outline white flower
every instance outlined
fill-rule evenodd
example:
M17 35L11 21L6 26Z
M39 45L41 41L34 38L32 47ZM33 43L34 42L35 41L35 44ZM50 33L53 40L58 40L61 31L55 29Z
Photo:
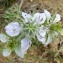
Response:
M47 35L45 34L49 32L49 29L44 27L43 25L40 27L39 34L36 34L38 40L44 44L44 46L48 45L52 40L51 35L49 33L47 39L46 37ZM47 40L47 41L46 42L46 40Z
M45 28L43 24L38 31L38 33L36 33L37 39L44 44L45 44L46 38L46 34L48 31L49 30Z
M11 51L11 49L7 48L8 49L4 49L3 52L3 56L6 57L10 55Z
M55 23L61 20L60 15L58 14L56 14L56 16L53 22L54 23Z
M5 35L4 34L0 34L0 41L4 43L8 41L9 38Z
M46 18L45 13L35 13L33 16L32 20L35 21L35 24L43 24L45 22Z
M46 16L48 22L50 20L51 16L50 12L44 9L44 12Z
M25 38L21 40L21 47L16 48L15 50L16 54L22 58L24 58L24 55L29 47L30 47L32 42L31 41L30 39L26 38Z
M25 20L24 23L26 23L30 20L32 16L31 15L24 12L22 12L22 16Z
M25 55L26 51L25 52L20 50L22 49L20 47L19 49L17 48L16 47L15 51L18 56L22 58L24 58L24 53Z
M19 34L22 29L22 28L19 24L18 22L12 22L8 24L5 28L7 34L12 37L19 35Z
M45 45L43 46L46 46L50 43L52 42L52 38L49 33L47 40L46 42L46 36L44 37L40 36L42 35L37 35L37 39Z

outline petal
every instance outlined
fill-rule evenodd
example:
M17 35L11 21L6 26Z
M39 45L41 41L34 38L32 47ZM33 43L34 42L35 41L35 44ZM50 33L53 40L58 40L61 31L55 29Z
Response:
M59 34L58 32L54 32L57 37Z
M25 18L31 18L31 15L24 12L22 12L22 17Z
M52 42L52 38L50 34L49 33L47 41L45 42L44 46L46 46L50 43Z
M21 51L24 52L30 47L32 42L31 41L30 39L26 38L25 38L21 40Z
M22 58L24 58L24 54L27 52L22 52L21 50L21 46L19 46L15 48L15 51L18 56Z
M40 28L39 32L42 37L44 37L46 34L46 30L44 26L42 25Z
M51 16L50 12L44 9L44 12L47 18L47 21L50 21L48 20L52 17Z
M16 54L18 54L21 48L21 46L19 44L15 49Z
M35 20L38 16L39 18L40 13L35 13L33 16L33 20Z
M34 14L34 15L32 19L34 21L35 19L35 24L43 24L45 22L46 18L45 13L38 13Z
M61 18L59 14L56 14L56 16L53 22L54 23L55 23L61 20Z
M32 18L33 21L37 21L39 17L40 13L35 13Z
M20 31L22 30L22 26L20 26L18 22L12 22L8 24L5 28L7 34L12 37L19 35Z
M22 12L22 17L25 19L25 23L29 22L28 21L32 16L31 15L24 12Z
M11 51L11 49L7 48L8 49L4 49L3 52L3 56L6 57L10 55Z
M8 41L9 38L5 35L4 34L0 34L0 41L4 43Z
M44 44L46 39L47 38L40 36L42 35L37 34L39 35L36 35L38 40Z
M24 58L24 54L25 54L27 53L23 51L22 52L20 48L20 50L16 49L15 51L18 56L22 58Z
M45 13L41 13L39 17L40 17L40 20L38 22L39 24L43 24L45 22L46 18Z

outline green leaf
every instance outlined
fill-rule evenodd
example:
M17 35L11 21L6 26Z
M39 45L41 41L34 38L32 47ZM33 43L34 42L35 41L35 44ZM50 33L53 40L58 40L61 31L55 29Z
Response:
M57 31L58 32L62 30L62 25L58 23L54 24L53 23L50 27L50 30L53 31Z

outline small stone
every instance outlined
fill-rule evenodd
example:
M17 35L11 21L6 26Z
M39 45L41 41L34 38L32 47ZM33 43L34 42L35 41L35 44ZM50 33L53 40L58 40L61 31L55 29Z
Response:
M33 0L29 0L32 2L33 2Z

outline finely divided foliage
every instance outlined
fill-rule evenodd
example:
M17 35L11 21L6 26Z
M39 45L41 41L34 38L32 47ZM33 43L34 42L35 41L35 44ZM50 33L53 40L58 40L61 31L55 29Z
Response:
M11 11L6 11L6 14L3 16L8 20L9 20L11 21L7 24L9 25L6 25L4 29L5 29L5 34L1 33L0 36L0 40L3 44L6 43L7 43L5 47L7 48L3 49L3 56L7 57L8 56L9 56L11 52L15 51L15 53L19 56L23 58L25 56L23 55L27 53L26 52L34 41L36 43L34 40L32 41L32 39L36 39L39 41L37 42L41 42L44 46L44 47L48 45L48 44L52 42L53 38L53 37L57 37L59 34L60 29L61 31L61 26L58 24L56 23L60 21L60 19L61 19L59 14L55 14L54 16L51 16L50 12L46 10L45 9L43 13L38 13L30 14L23 12L21 12L17 6L17 5L9 9Z

